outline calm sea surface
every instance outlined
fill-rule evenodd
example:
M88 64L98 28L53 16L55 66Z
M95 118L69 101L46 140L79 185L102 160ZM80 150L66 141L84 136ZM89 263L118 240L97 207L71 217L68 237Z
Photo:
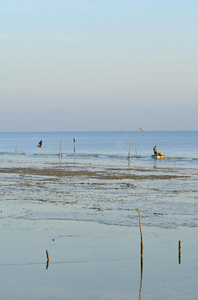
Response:
M88 160L102 164L120 164L122 165L126 163L131 139L131 150L130 152L132 164L152 166L153 162L151 159L152 150L155 145L158 147L158 151L162 153L166 158L161 162L162 166L174 165L177 166L196 167L198 162L198 132L149 132L145 131L133 132L119 132L58 132L24 133L0 133L0 146L1 160L3 163L3 156L9 156L12 160L14 155L21 155L25 156L21 160L25 159L27 162L27 158L35 161L39 159L40 163L44 162L47 160L53 160L59 153L61 137L62 139L62 159L66 161L73 159L80 160ZM41 139L43 142L43 148L36 147ZM75 135L75 154L74 149L73 138Z

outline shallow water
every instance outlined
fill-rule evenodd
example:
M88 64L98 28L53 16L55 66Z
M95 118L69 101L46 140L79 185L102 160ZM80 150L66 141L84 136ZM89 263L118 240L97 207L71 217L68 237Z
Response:
M0 193L1 201L7 205L9 203L12 207L22 205L23 211L19 218L30 219L50 219L65 220L94 221L106 224L111 224L123 226L138 226L137 206L141 210L142 218L142 224L145 226L156 226L166 228L174 228L178 226L198 227L198 221L197 213L198 209L198 193L197 183L198 178L196 169L180 168L160 168L130 168L106 167L92 163L93 164L77 163L61 163L60 161L56 163L46 163L44 167L35 164L33 168L27 164L24 167L0 169L1 189Z
M51 155L51 158L56 157L59 153L61 140L61 151L63 159L74 159L72 158L87 160L105 162L105 163L118 161L121 163L127 158L129 150L130 140L131 142L131 146L130 153L131 159L140 164L141 162L145 165L150 163L154 145L158 145L158 151L162 153L169 162L176 165L181 164L186 164L197 165L198 153L198 131L190 132L145 132L127 132L115 131L113 132L39 132L0 133L0 152L1 156L9 154L32 157L34 156L41 161ZM44 148L37 147L38 143L42 139ZM75 154L74 149L73 138L75 135Z
M19 135L16 154L14 150L16 134L2 134L5 143L0 142L0 200L1 246L0 265L1 299L58 299L108 299L197 299L197 278L198 262L197 258L198 218L198 182L197 147L196 133L140 133L135 138L138 147L138 156L133 154L128 162L128 143L131 134L122 135L121 133L75 134L79 143L76 153L71 153L73 133L57 133L46 134L44 140L48 145L43 150L33 146L40 138L38 133ZM168 155L163 161L152 160L149 153L151 144L155 144L156 137ZM143 233L144 252L142 270L140 260L140 249L139 222L137 208L140 208ZM70 144L64 143L62 157L58 156L60 134L66 139L71 138ZM174 150L180 145L180 149L176 155L171 156L171 149L166 144L167 139L175 140ZM181 264L178 257L178 243L180 239L182 244ZM47 267L45 250L49 251L50 261ZM90 142L90 136L95 142L98 149ZM190 140L192 144L188 151Z
M110 226L95 223L54 220L25 220L17 219L5 220L1 226L1 248L0 265L1 299L59 299L87 299L168 299L197 299L197 272L198 268L197 251L197 228L179 228L175 230L171 230L156 228L143 228L143 239L144 249L142 270L140 260L140 244L139 229L130 227ZM179 264L178 251L178 243L181 239L181 259ZM46 249L49 253L49 264L46 263Z

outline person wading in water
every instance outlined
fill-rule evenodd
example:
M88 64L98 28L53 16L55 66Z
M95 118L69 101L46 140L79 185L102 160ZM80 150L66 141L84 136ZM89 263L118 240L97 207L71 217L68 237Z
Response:
M154 155L157 155L157 147L156 145L153 149L154 153Z

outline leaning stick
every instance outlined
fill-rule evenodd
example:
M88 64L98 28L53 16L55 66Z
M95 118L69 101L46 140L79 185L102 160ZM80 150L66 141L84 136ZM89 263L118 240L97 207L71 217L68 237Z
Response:
M141 223L141 219L140 212L139 208L137 208L139 216L139 226L140 230L141 242L141 247L143 253L143 239L142 234Z
M62 148L61 150L62 144L62 138L61 136L60 144L59 153L59 157L62 156Z
M49 262L49 255L48 250L46 250L47 262Z
M130 137L130 142L128 156L128 160L130 160L130 156L131 146L131 139Z
M141 223L141 219L140 212L139 208L137 208L139 216L139 226L140 230L141 242L141 275L143 271L143 239L142 234Z
M142 287L143 271L143 240L142 233L141 224L141 220L140 211L138 207L137 209L139 216L139 226L140 230L141 242L141 274L140 281L139 296L139 300L141 300L141 291Z
M135 137L133 136L135 148L135 154L137 157L137 149L136 144Z
M179 264L181 264L181 241L179 241L178 250L178 256Z
M49 265L49 254L47 249L46 251L47 260L46 265L46 271L48 269Z
M17 153L17 145L18 141L16 139L16 144L15 153Z
M74 148L74 154L75 152L75 136L73 136Z

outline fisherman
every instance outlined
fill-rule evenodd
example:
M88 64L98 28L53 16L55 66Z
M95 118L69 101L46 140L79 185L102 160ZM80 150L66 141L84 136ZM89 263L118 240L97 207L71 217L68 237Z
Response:
M38 147L41 147L42 145L42 140L40 140L38 144Z
M156 145L153 149L154 153L154 155L157 155L157 147Z

